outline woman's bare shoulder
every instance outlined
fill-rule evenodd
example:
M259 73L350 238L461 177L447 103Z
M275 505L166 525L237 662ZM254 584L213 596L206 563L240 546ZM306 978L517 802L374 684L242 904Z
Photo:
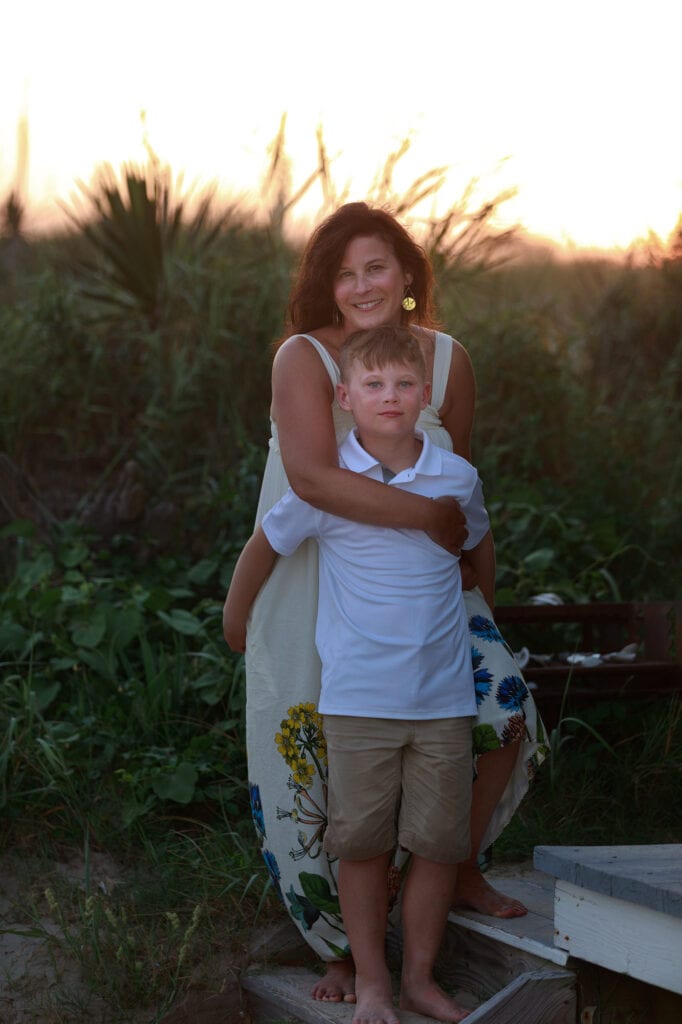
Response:
M455 338L451 336L452 344L452 349L451 364L453 363L457 366L468 371L473 372L472 362L466 347L459 341Z
M299 350L308 350L313 347L309 339L311 336L301 333L294 333L279 343L275 353L275 360L281 358L282 354L287 354Z
M472 361L465 346L451 335L452 345L448 376L448 384L446 390L446 402L453 399L456 394L460 398L469 393L475 394L475 379Z
M411 324L410 327L411 332L417 337L420 342L427 343L432 345L435 344L436 332L435 330L415 324Z
M321 401L327 406L333 398L333 389L331 381L320 354L312 343L302 335L292 335L277 349L272 366L272 414L274 419L279 421L289 407L298 407L301 396L305 395L306 403L312 403L318 394Z
M470 460L471 435L476 401L476 385L472 363L466 349L460 342L453 338L451 355L443 404L439 410L439 414L442 423L452 439L454 452Z
M421 327L419 327L420 336L427 338L435 344L437 336L442 336L451 340L453 354L456 354L456 358L463 359L469 361L469 357L464 345L460 342L448 330L437 330Z
M312 367L321 363L320 356L310 338L315 336L300 334L292 334L278 348L275 354L273 362L273 371L280 370L286 371L291 367L297 367L308 364Z
M276 350L274 359L290 358L293 353L303 353L304 355L317 354L317 350L314 341L328 350L338 348L332 336L332 330L327 328L321 328L310 332L294 333L284 340Z

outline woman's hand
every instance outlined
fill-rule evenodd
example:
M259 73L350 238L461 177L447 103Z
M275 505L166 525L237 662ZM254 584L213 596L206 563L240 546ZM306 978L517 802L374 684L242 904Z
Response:
M479 585L479 575L477 571L468 559L463 556L460 561L460 566L462 585L462 591L472 590Z
M433 541L447 550L454 555L459 556L463 545L468 535L468 531L466 527L466 519L456 499L450 496L442 496L432 501L433 515L433 526L426 531Z

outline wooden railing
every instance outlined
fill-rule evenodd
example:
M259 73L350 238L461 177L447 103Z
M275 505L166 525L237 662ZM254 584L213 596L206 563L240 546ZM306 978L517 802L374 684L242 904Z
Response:
M522 646L542 658L541 664L530 660L523 672L548 727L554 725L565 692L567 708L583 708L604 700L624 699L648 699L682 692L682 601L662 601L555 605L501 605L496 608L495 618L505 639L517 653ZM605 660L592 665L567 656L577 654L609 654L621 651L628 645L634 645L635 657L633 661Z

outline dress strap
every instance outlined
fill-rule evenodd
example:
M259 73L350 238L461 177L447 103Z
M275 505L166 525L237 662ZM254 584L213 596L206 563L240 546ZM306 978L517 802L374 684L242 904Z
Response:
M452 337L441 332L436 332L434 358L431 404L436 410L440 409L444 402L452 353L453 343Z
M317 351L326 369L331 381L333 388L340 382L340 371L336 363L330 354L321 342L313 336L308 334L301 334L297 336L307 339L314 347Z
M435 332L435 343L431 405L437 410L442 406L444 401L452 352L453 340L450 336L441 332ZM333 388L340 380L340 372L337 364L323 344L313 336L309 334L302 333L296 336L304 338L310 342L317 351L330 378Z

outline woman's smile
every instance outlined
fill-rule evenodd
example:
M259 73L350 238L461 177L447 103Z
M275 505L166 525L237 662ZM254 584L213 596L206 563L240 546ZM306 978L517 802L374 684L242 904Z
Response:
M404 272L390 244L377 236L358 236L348 243L334 281L334 298L347 333L360 329L366 329L388 323L400 323L402 301L406 288L412 277Z

